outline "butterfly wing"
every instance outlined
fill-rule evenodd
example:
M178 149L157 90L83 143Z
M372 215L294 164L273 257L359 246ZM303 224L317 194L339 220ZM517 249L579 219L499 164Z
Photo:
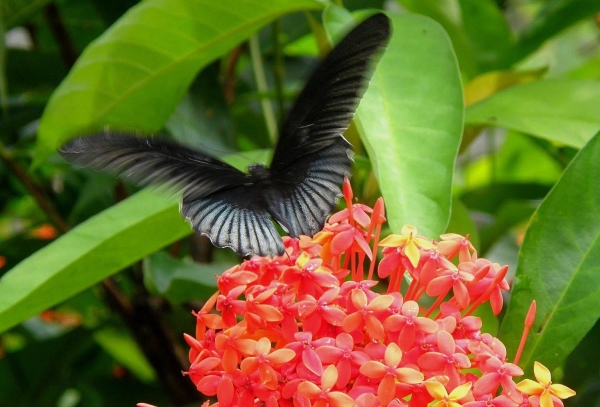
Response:
M344 178L349 173L351 165L351 145L342 137L353 116L365 86L372 58L385 46L390 35L390 24L387 15L380 13L369 18L350 31L319 65L298 98L283 126L270 168L271 176L274 187L266 193L269 210L275 219L294 237L304 234L312 236L320 229L336 204Z
M245 184L246 174L229 165L214 158L164 139L156 138L137 137L119 133L103 132L73 139L58 150L62 157L74 164L127 177L139 185L159 184L183 190L185 195L192 195L196 198L201 198L228 186L233 187Z
M260 186L250 185L223 190L202 199L190 200L183 199L180 207L181 213L197 232L208 236L214 245L220 247L230 247L242 256L254 255L267 256L282 255L285 249L282 240L270 219L271 215L267 212Z
M73 139L61 148L60 153L68 162L128 177L139 185L160 184L184 191L180 211L196 232L208 236L217 247L230 247L241 255L257 254L264 255L282 254L284 249L281 239L270 219L257 177L250 176L223 162L209 156L163 139L142 138L128 135L105 132Z

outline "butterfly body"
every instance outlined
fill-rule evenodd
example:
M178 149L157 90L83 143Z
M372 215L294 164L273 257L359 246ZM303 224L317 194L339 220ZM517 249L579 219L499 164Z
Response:
M68 162L125 176L140 185L161 184L177 188L183 192L179 211L196 232L208 236L215 246L231 248L242 255L282 255L285 249L282 240L270 219L275 220L290 236L313 235L322 229L326 218L334 208L340 195L340 186L350 171L352 147L342 136L353 116L366 80L366 75L372 58L386 43L390 35L389 19L383 14L376 14L357 26L328 55L313 74L296 101L284 123L269 167L259 164L250 165L245 173L213 157L162 138L145 138L107 131L73 139L60 149L60 153Z

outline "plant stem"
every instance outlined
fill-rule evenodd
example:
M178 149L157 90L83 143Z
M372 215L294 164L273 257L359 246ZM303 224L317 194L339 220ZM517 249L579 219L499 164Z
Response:
M9 153L2 142L0 142L0 158L4 163L16 176L27 190L33 197L39 206L46 214L54 225L63 233L66 233L69 229L68 224L56 210L53 205L44 192L21 166Z
M276 96L277 116L281 123L284 113L284 97L283 93L285 73L285 63L283 53L283 45L280 40L282 30L281 27L281 21L279 20L273 22L271 28L272 38L274 49L274 63L273 67L275 84Z
M5 119L8 115L8 93L6 73L6 56L5 33L4 21L3 12L3 7L0 6L0 72L0 108L3 116Z
M274 111L270 102L266 96L262 96L268 91L264 67L260 53L260 50L258 38L258 34L256 34L250 38L249 45L252 64L255 79L258 91L261 95L261 105L265 119L270 141L274 145L278 137L277 134L277 128Z
M70 69L72 67L77 59L78 55L77 51L62 21L58 8L54 2L50 2L44 9L44 16L55 40L60 49L60 53L63 60Z

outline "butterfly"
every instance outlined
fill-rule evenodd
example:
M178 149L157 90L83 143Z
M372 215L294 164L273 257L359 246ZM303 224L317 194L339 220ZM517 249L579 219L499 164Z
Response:
M251 165L245 173L213 157L162 138L138 137L122 133L105 131L78 137L66 143L58 152L70 163L127 177L139 185L160 184L178 188L182 193L180 212L196 233L208 236L216 247L229 247L243 256L255 255L266 256L282 255L286 248L271 219L275 220L290 236L297 238L301 235L313 236L321 229L340 196L340 186L349 174L352 162L352 146L343 136L353 116L366 84L374 56L386 46L391 31L388 17L381 12L368 18L353 29L340 41L318 66L297 98L281 128L280 135L269 168L260 163Z

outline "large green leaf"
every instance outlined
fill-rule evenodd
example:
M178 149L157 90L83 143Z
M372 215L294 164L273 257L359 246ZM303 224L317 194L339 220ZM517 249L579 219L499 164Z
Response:
M475 125L480 125L484 124L505 127L551 140L563 144L580 148L600 129L600 81L559 79L532 82L509 88L467 108L465 119L466 124Z
M576 156L563 175L533 216L522 245L513 289L507 312L502 324L499 337L507 347L510 357L514 356L521 334L526 313L532 300L537 301L537 316L520 363L527 375L531 375L534 361L538 361L552 369L560 364L592 327L600 315L600 177L600 132Z
M64 300L153 252L192 232L189 225L181 219L178 213L177 205L160 194L145 190L112 207L83 223L20 263L4 275L0 280L0 332L51 306Z
M132 8L99 38L86 49L69 74L53 95L41 120L38 132L39 138L36 154L37 164L53 153L57 146L81 132L98 129L108 125L118 129L132 129L148 133L158 131L170 116L200 69L254 33L257 29L283 14L293 11L323 7L315 0L274 0L262 3L249 0L147 0Z
M462 133L463 113L462 87L458 67L450 41L441 26L428 18L409 14L405 15L391 15L394 35L378 65L368 88L357 111L356 121L369 155L387 207L387 218L393 231L399 232L404 224L412 224L425 236L434 237L444 232L450 216L453 169Z

